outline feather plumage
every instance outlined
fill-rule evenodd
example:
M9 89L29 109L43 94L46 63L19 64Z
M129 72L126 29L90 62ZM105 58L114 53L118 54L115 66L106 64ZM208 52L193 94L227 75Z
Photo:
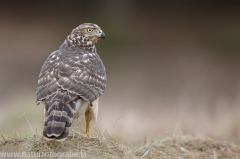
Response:
M44 137L49 138L58 139L60 140L66 138L69 132L74 115L78 111L76 106L77 100L85 100L90 105L104 93L106 87L107 81L106 71L102 61L96 51L95 43L91 38L91 36L87 36L81 32L84 28L84 23L82 27L77 27L66 39L59 49L50 54L44 63L40 72L37 85L36 96L37 105L41 101L45 103L46 116L43 133ZM97 27L87 22L85 25Z

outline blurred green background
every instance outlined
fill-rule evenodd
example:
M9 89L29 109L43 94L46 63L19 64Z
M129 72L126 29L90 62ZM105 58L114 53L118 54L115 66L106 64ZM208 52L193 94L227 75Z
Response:
M112 1L108 0L96 1L82 1L78 0L66 1L57 0L47 1L6 1L0 1L0 114L0 128L7 134L22 133L31 131L23 115L24 110L34 130L42 128L43 105L35 106L35 92L38 75L42 65L49 54L58 48L73 29L82 23L90 22L98 24L106 34L106 40L97 42L97 50L106 67L108 76L108 85L104 95L100 99L99 122L106 127L108 131L120 139L132 141L141 140L145 137L156 137L161 134L168 133L187 133L240 142L240 97L240 5L225 1L155 1L133 0Z

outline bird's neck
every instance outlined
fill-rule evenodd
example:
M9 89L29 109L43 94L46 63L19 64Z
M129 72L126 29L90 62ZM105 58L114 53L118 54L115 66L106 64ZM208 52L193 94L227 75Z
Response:
M60 49L69 50L69 49L72 50L82 49L93 52L96 52L96 48L94 43L91 41L90 41L88 37L85 37L74 34L70 34L65 40L63 44L60 47Z

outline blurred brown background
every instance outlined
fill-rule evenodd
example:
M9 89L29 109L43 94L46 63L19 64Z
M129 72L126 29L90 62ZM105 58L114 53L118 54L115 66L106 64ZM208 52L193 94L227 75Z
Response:
M240 6L229 2L219 1L174 1L168 2L135 0L109 1L105 0L101 1L20 1L0 1L0 8L0 128L7 134L11 136L31 133L23 114L24 110L34 130L41 131L43 109L43 105L35 106L35 91L38 75L42 65L48 55L59 47L71 30L82 23L89 22L98 24L106 34L106 40L98 42L97 49L106 67L108 75L108 84L105 94L100 98L99 123L105 126L111 135L115 122L114 135L120 139L131 141L138 141L146 137L154 137L166 133L175 134L184 133L212 137L216 139L229 140L240 142L240 75L239 71L240 65Z

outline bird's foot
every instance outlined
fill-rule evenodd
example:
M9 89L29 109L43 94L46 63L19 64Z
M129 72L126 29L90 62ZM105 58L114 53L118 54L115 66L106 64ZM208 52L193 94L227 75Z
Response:
M89 138L90 138L90 133L86 133L85 136Z

